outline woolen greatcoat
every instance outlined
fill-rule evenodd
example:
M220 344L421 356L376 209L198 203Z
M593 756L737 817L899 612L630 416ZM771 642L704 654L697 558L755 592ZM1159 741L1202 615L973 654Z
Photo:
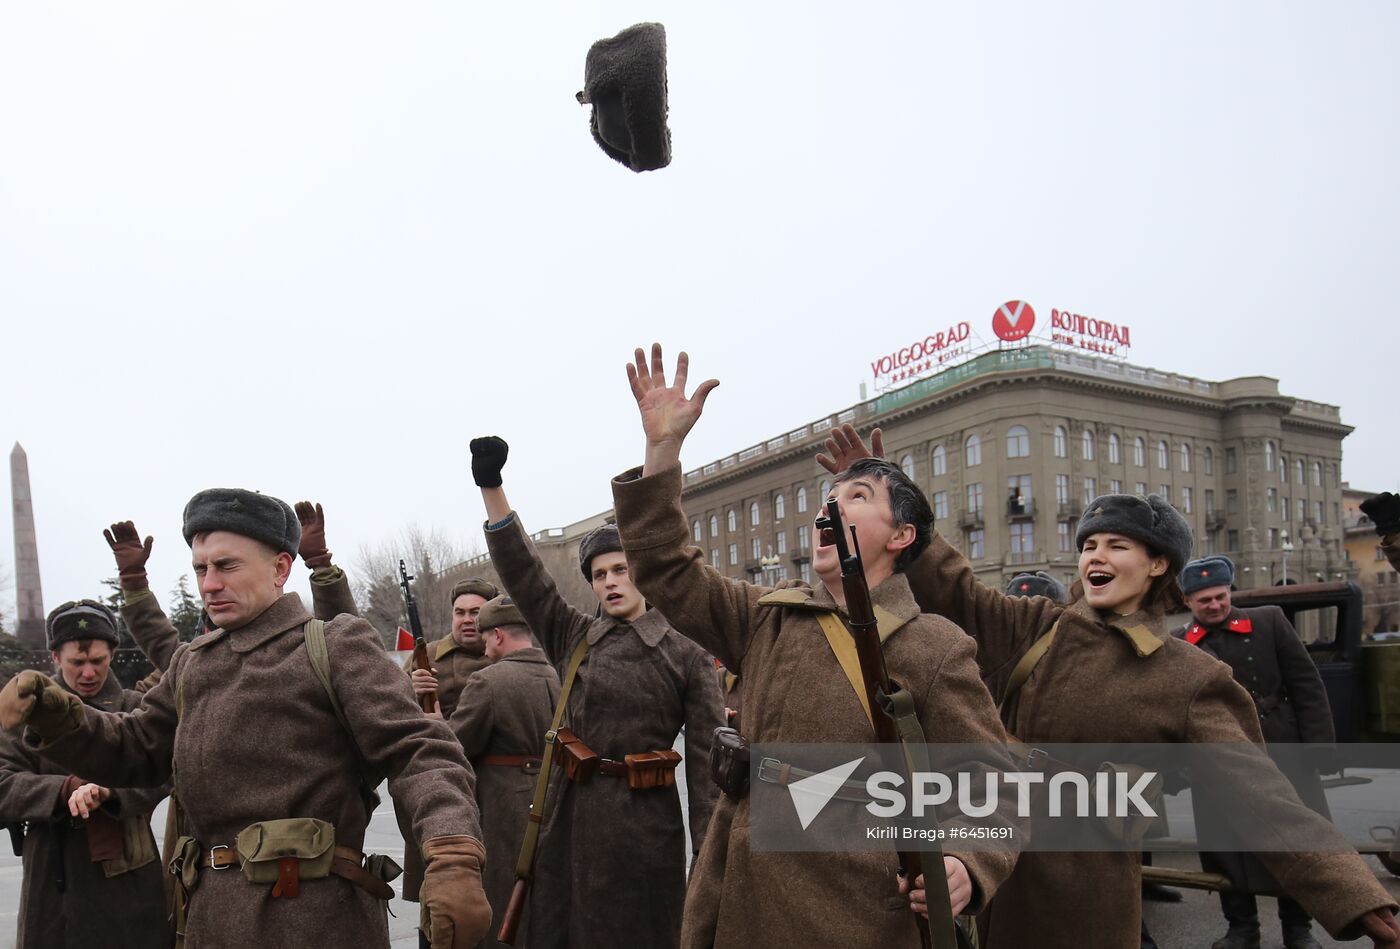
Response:
M1257 705L1263 737L1268 745L1296 745L1306 742L1335 753L1335 730L1327 693L1317 668L1293 626L1278 606L1234 608L1221 623L1208 628L1192 622L1174 634L1226 663ZM1258 859L1245 852L1201 852L1203 870L1223 873L1251 892L1278 893L1278 884ZM1303 749L1291 748L1274 758L1304 803L1315 812L1331 818L1319 774ZM1192 797L1199 839L1215 839L1222 828L1218 808L1209 793L1198 790Z
M230 631L216 628L175 651L167 674L131 715L87 712L81 728L40 748L43 757L110 784L154 784L172 777L190 832L204 849L233 844L238 833L253 822L310 816L333 824L336 844L361 849L369 816L361 791L361 765L303 646L303 625L311 618L296 594L285 594L246 626ZM471 770L447 725L424 717L398 667L388 658L378 633L365 621L341 615L325 627L333 687L369 768L388 777L390 792L408 807L418 843L443 835L481 836ZM303 881L298 898L272 899L267 885L250 884L236 868L223 871L204 870L188 905L187 949L228 946L388 946L385 904L340 876ZM176 714L177 689L184 713Z
M692 850L701 848L717 793L706 762L714 729L723 724L722 702L709 655L672 629L655 609L631 624L605 615L595 618L569 606L546 571L516 514L486 530L488 547L501 581L562 678L574 647L586 638L590 645L570 693L563 723L599 756L620 761L628 754L670 749L684 726L684 760ZM677 787L630 790L626 777L596 774L587 783L575 784L554 773L530 897L531 949L637 946L659 949L678 944L686 886L686 840Z
M619 529L638 588L684 632L737 673L743 711L741 733L753 743L871 743L876 737L855 692L830 648L817 616L838 610L827 590L787 581L776 590L726 578L707 564L702 550L687 546L690 532L680 506L681 472L676 467L642 479L630 471L612 484ZM862 946L917 947L920 941L908 901L896 892L896 853L756 853L750 846L750 801L722 796L705 846L692 877L683 941L685 949L745 949L756 944L779 949ZM973 643L947 620L921 615L904 577L896 573L872 591L872 602L892 615L899 625L882 645L889 674L912 693L927 742L1004 744L1007 737L975 664ZM972 912L1008 877L1016 857L1010 852L950 853L964 862L974 885Z
M529 648L512 652L470 678L461 693L450 723L477 775L476 793L486 849L493 856L484 873L485 892L498 922L504 913L515 881L515 866L526 828L544 742L560 690L560 677L541 649ZM490 756L528 756L535 760L534 768L481 762ZM517 931L516 946L531 945L526 917ZM492 932L483 943L488 947L499 946Z
M1263 741L1253 704L1222 663L1170 635L1161 614L1141 612L1124 617L1102 615L1082 601L1064 607L1044 597L1010 597L978 582L967 559L935 532L932 545L909 569L910 584L922 609L947 616L978 641L978 662L995 698L1001 699L1015 662L1059 619L1057 636L1016 697L1007 728L1024 742L1158 743ZM985 914L987 948L1035 946L1047 949L1079 949L1088 937L1096 947L1137 947L1140 939L1140 861L1137 853L1026 853ZM1367 911L1396 905L1361 858L1332 830L1337 852L1260 854L1287 891L1336 937L1355 937L1354 922ZM1250 814L1272 826L1314 825L1322 819L1300 803L1275 769L1258 775L1258 794L1222 800L1227 818Z
M175 937L167 912L162 869L150 827L150 813L166 795L168 789L117 787L100 811L120 822L123 856L113 861L93 862L89 848L88 822L71 818L64 787L71 770L43 760L14 733L0 731L0 822L27 822L16 946L20 949L86 949L97 945L114 949L169 949ZM85 704L104 711L128 711L140 704L140 694L122 690L114 674L109 675L102 689ZM89 776L79 765L75 771L86 782ZM62 892L55 881L61 874L64 881ZM73 691L59 678L62 688Z

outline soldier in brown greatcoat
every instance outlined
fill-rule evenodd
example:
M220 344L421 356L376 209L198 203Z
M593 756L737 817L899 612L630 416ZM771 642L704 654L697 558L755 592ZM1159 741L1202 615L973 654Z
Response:
M522 844L541 760L542 749L560 690L560 677L542 650L534 645L529 627L510 597L498 596L482 607L477 622L490 666L472 675L463 688L450 723L477 775L476 794L487 851L497 856L486 868L484 883L488 899L498 920L506 908L515 880L515 858ZM531 946L527 918L518 927L514 945ZM483 945L499 946L492 934Z
M623 475L613 483L615 505L628 559L642 590L682 631L736 672L743 703L742 734L753 743L869 743L876 739L871 723L822 630L818 616L844 610L844 594L834 545L828 539L814 551L813 566L823 582L814 588L801 581L783 581L775 590L723 577L693 546L681 506L680 448L713 385L702 385L691 399L684 398L688 358L681 354L674 386L666 387L657 346L648 371L640 349L631 375L647 438L646 466ZM682 944L688 949L742 949L757 943L778 949L860 946L913 947L921 944L908 901L899 898L896 853L777 853L752 850L750 797L723 795L691 882ZM835 488L845 522L856 528L877 615L888 673L912 694L926 741L935 744L977 743L999 745L1007 739L974 660L974 645L946 620L920 614L901 571L928 537L933 514L921 491L894 466L878 462L879 470L863 471ZM1014 851L946 854L943 867L925 867L925 875L947 887L953 914L978 911L1012 870ZM923 877L916 880L915 909L922 909Z
M485 656L483 640L477 624L477 616L486 603L500 592L489 581L475 577L456 582L449 595L452 612L452 629L448 635L428 644L428 655L433 670L413 670L411 657L404 663L411 676L415 693L419 695L436 693L439 711L444 719L451 719L461 692L469 678L476 672L490 665L490 660Z
M1266 745L1280 746L1272 755L1302 801L1320 815L1331 818L1319 775L1339 770L1332 714L1323 681L1303 642L1278 606L1238 609L1230 600L1236 570L1230 558L1215 555L1188 562L1179 579L1194 620L1174 634L1228 664L1234 678L1254 699ZM1203 870L1227 875L1242 891L1221 891L1220 900L1229 930L1211 949L1259 949L1260 933L1255 892L1279 893L1279 885L1258 859L1247 853L1200 853ZM1318 949L1308 913L1294 900L1279 894L1278 909L1286 949ZM1192 801L1200 837L1212 836L1218 805L1208 791L1198 790Z
M86 949L97 945L117 949L168 949L175 937L168 918L161 866L150 826L150 813L166 794L166 788L105 787L90 782L80 766L74 771L43 760L14 733L0 732L0 821L24 829L23 866L16 943L17 949ZM141 703L138 693L122 689L109 667L118 639L115 616L102 603L86 600L60 606L47 619L48 642L62 689L92 709L127 712Z
M1171 635L1165 621L1167 607L1180 601L1176 574L1190 556L1191 530L1179 513L1159 496L1106 495L1091 503L1078 525L1079 573L1067 607L1043 598L1013 598L979 583L967 558L938 534L907 575L921 608L951 618L978 642L977 659L994 697L1004 699L1013 668L1038 640L1056 630L1049 647L1013 699L1007 730L1024 743L1262 743L1257 712L1227 666ZM1136 852L1068 853L1026 852L985 915L987 949L1033 945L1045 949L1078 949L1091 934L1095 945L1131 948L1140 942L1140 868ZM1259 782L1252 795L1224 798L1227 816L1283 827L1306 827L1318 837L1328 837L1336 852L1268 853L1259 856L1293 896L1338 938L1371 937L1376 945L1400 948L1400 928L1393 916L1396 904L1345 840L1298 800L1284 777L1266 764L1249 777ZM826 441L836 470L872 453L849 424ZM877 428L871 437L874 454L882 453Z
M572 654L585 641L588 645L567 701L564 725L603 760L589 781L576 783L555 772L539 845L529 903L531 949L635 946L661 949L678 944L686 885L685 829L674 774L627 766L626 755L644 755L659 764L684 728L691 849L700 849L717 793L706 765L713 730L723 724L722 702L710 658L647 605L630 580L616 529L608 526L590 533L580 546L580 567L599 600L600 616L588 615L570 606L561 595L502 490L500 472L508 454L505 442L495 436L471 441L473 473L487 507L487 545L501 581L563 679ZM633 782L653 785L632 790Z
M389 946L385 901L393 892L360 852L369 818L368 775L388 775L390 792L407 807L428 864L422 893L435 947L465 949L485 934L491 916L479 880L484 855L472 789L474 774L446 725L425 719L371 625L344 615L323 626L329 670L312 657L310 617L295 594L282 594L301 532L290 507L274 498L241 490L215 489L197 494L186 507L184 526L206 611L216 628L174 652L167 674L131 715L88 710L40 673L20 673L0 691L0 726L30 725L25 738L48 761L71 767L81 764L86 777L112 784L156 784L172 777L190 831L175 867L189 891L184 939L189 949L233 945L292 947L311 945ZM249 880L260 841L273 833L287 842L270 857L275 885ZM313 857L333 843L329 867ZM297 820L293 828L267 822Z

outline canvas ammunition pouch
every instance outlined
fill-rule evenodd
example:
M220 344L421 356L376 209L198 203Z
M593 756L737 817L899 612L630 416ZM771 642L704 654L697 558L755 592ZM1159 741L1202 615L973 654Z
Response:
M327 822L312 818L293 818L258 822L243 829L235 838L235 848L244 877L251 883L275 883L272 896L295 896L298 879L320 879L329 875L334 845L334 827Z
M709 758L710 772L713 782L727 797L737 802L747 795L749 789L750 771L750 759L749 742L738 730L728 727L719 727L714 730Z
M675 783L675 770L681 760L681 755L673 749L625 755L624 759L629 789L635 790L646 790L673 787Z
M555 731L554 744L555 748L554 763L562 768L566 777L570 780L580 784L587 783L597 771L600 761L599 756L568 728L559 728Z

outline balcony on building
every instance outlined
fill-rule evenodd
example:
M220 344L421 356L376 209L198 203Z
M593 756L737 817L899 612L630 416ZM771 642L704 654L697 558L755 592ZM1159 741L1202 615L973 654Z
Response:
M1226 523L1226 514L1224 510L1215 509L1207 512L1205 522L1207 530L1214 530L1224 527Z
M1030 520L1034 518L1034 504L1033 499L1022 496L1016 496L1007 499L1007 515L1010 520Z
M984 527L985 521L983 509L980 508L964 512L960 515L958 523L960 527L964 529L979 529Z
M1076 520L1081 517L1083 510L1083 504L1079 501L1069 501L1057 503L1057 520Z
M790 560L795 564L811 563L811 551L810 547L800 546L792 549L789 553Z

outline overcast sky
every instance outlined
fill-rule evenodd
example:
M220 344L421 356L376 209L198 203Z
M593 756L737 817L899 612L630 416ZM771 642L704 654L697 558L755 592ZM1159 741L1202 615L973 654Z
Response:
M692 468L853 403L875 357L965 318L982 330L1000 302L1018 298L1131 326L1132 362L1209 379L1268 374L1290 395L1337 404L1355 431L1344 443L1343 477L1366 489L1396 488L1397 188L1400 4L1347 2L885 4L817 3L225 3L73 1L0 5L0 446L25 445L33 479L46 607L95 592L114 569L99 530L124 517L157 536L151 582L163 596L189 564L179 529L183 503L204 486L242 486L325 503L330 546L342 563L411 522L478 544L483 510L469 474L469 438L494 431L513 444L506 486L530 529L562 525L609 506L608 476L641 460L642 437L621 366L634 346L654 340L691 351L695 376L722 379L683 459ZM610 160L592 142L576 93L590 43L642 19L668 27L673 166L639 177ZM0 521L0 572L13 572L12 523Z

